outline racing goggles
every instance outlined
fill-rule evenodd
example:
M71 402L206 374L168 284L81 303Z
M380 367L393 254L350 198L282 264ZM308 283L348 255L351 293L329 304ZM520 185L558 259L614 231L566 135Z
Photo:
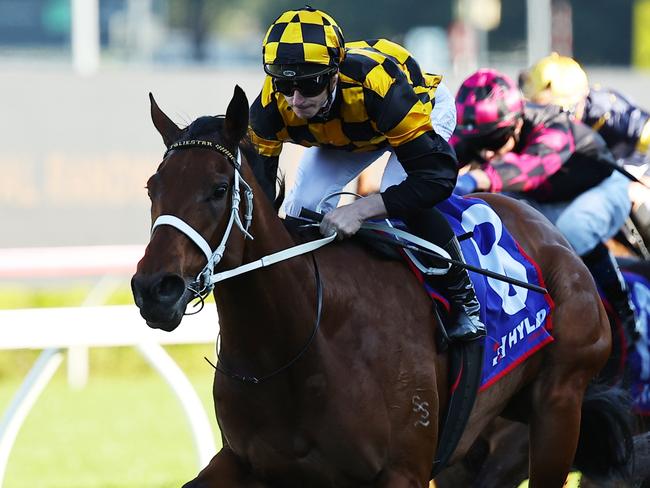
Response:
M286 96L293 96L294 92L297 91L304 97L313 97L321 94L329 84L330 78L329 72L312 77L297 79L273 78L273 86L276 91Z
M478 153L482 150L495 151L499 151L509 140L514 134L514 127L504 127L496 130L489 134L468 138L467 143L470 147Z

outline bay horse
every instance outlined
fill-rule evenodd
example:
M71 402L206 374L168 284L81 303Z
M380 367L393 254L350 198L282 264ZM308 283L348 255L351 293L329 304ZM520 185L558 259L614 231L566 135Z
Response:
M217 282L213 292L219 316L221 344L213 385L215 407L224 447L186 488L356 487L406 488L427 486L449 393L447 354L438 349L436 338L437 319L430 299L406 264L381 258L351 239ZM132 281L134 299L149 327L171 331L179 325L191 301L206 294L214 273L227 273L245 263L263 263L260 258L297 244L254 177L252 151L247 151L248 103L244 92L237 86L224 117L200 117L183 130L164 114L150 94L152 120L168 149L147 186L151 202L152 235ZM494 208L523 249L539 264L554 304L554 342L528 358L518 368L479 395L454 458L459 459L490 421L507 409L530 421L530 487L561 488L573 461L580 432L581 407L588 384L606 362L611 342L609 326L590 273L551 224L533 209L507 197L486 194L485 199ZM620 440L606 423L593 432L604 447ZM239 205L244 190L246 205Z

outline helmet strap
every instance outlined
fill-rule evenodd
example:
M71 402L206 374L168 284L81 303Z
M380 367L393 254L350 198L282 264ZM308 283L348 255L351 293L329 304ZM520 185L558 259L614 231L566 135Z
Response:
M333 87L330 79L327 89L328 93L326 101L317 114L318 116L322 117L326 117L329 113L332 107L336 92L337 83L335 83Z

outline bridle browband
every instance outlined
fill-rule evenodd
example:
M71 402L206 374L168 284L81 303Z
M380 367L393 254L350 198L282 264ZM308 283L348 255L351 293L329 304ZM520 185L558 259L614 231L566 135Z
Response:
M220 153L230 161L236 169L240 169L241 165L241 161L239 151L237 151L237 159L229 150L223 146L214 142L205 140L191 139L193 140L178 141L170 145L167 149L163 157L163 159L167 157L168 153L175 149L197 148L203 148L212 149Z

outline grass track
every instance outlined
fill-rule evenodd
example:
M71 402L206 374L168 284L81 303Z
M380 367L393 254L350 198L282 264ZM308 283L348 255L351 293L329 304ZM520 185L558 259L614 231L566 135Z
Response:
M91 349L91 371L88 386L80 391L70 390L65 379L65 361L40 397L21 428L9 461L3 488L177 488L196 474L198 467L190 432L180 405L168 385L149 368L132 348ZM211 392L213 372L202 356L210 356L214 346L180 346L167 348L188 375L203 403L216 433ZM6 375L6 369L0 372L0 413L4 411L22 381L23 374ZM11 353L12 359L32 358L33 352L21 354ZM32 361L23 361L20 370ZM219 435L215 435L215 442L220 445Z

